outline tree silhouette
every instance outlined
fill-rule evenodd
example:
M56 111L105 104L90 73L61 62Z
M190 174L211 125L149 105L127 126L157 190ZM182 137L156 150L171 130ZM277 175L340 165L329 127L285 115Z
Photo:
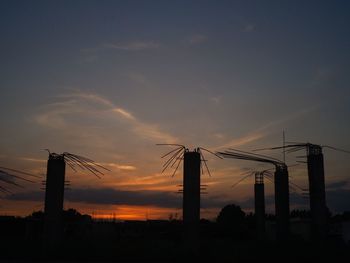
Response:
M303 210L295 209L291 211L290 216L292 218L311 218L311 214L309 210Z
M219 223L221 225L227 226L240 225L244 222L245 216L245 214L239 206L232 204L228 205L226 205L220 212L217 218L217 223Z
M230 237L234 240L249 240L255 237L255 221L254 214L251 213L247 215L241 208L240 206L233 204L224 206L218 215L216 220L218 227L218 229L222 236Z

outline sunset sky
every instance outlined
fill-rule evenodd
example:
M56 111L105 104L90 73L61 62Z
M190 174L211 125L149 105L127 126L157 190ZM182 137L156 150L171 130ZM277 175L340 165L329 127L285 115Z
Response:
M67 167L67 178L71 185L65 196L65 208L71 208L100 217L113 215L120 219L168 218L170 214L181 216L181 196L174 193L182 182L182 169L172 178L170 169L161 175L163 161L160 156L173 149L156 143L179 143L191 149L200 146L215 151L232 147L245 150L281 145L283 129L287 141L308 142L350 150L350 15L350 1L102 1L11 1L0 2L0 118L1 122L0 153L0 165L38 174L45 180L48 153L43 148L58 153L69 152L89 157L110 169L101 179L82 171L76 173ZM272 168L254 163L236 160L220 160L206 153L212 176L204 174L201 181L208 186L208 195L202 196L202 217L213 219L224 205L232 203L239 204L247 213L253 209L253 178L231 189L232 184L241 178L248 169ZM350 154L324 149L327 203L332 212L350 211ZM33 184L20 182L25 188L8 187L14 194L1 194L0 215L29 215L32 211L43 209L44 192L40 180ZM286 156L292 182L307 188L306 165L295 166L299 154ZM308 200L291 193L291 208L308 208ZM266 181L266 199L268 211L273 212L273 186ZM281 151L264 153L282 159Z

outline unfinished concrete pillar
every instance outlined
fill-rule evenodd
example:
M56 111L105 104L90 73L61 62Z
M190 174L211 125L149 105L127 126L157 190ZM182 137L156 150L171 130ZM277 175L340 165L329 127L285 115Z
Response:
M46 189L45 196L45 204L44 231L44 248L46 252L50 254L55 252L61 244L63 239L63 221L62 217L63 209L64 192L65 172L65 163L63 155L54 154L50 154L47 165Z
M199 235L200 213L200 182L201 160L200 152L196 151L191 152L186 150L184 154L183 173L183 220L185 231L185 246L188 251L193 255L197 254L199 250Z
M289 185L288 170L286 165L276 165L276 169L274 178L275 194L275 203L276 225L276 236L277 240L283 241L288 239L289 235L289 218L290 214L289 199Z
M199 152L190 152L188 151L184 153L184 161L183 184L183 218L184 224L188 224L192 225L194 224L198 224L200 220L200 163L201 161Z
M325 187L324 164L322 150L321 146L315 145L310 145L307 149L307 157L308 173L309 185L310 201L311 223L311 235L314 240L318 240L320 241L326 238L327 232L327 213L326 200Z
M265 201L264 188L263 173L257 172L255 175L254 193L255 195L255 208L256 228L257 238L262 241L265 237Z

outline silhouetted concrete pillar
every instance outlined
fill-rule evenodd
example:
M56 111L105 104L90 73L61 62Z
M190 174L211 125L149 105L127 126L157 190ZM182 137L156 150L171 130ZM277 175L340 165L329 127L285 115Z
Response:
M197 254L199 247L199 235L200 213L200 174L201 160L200 153L196 151L190 152L187 149L184 154L183 173L183 220L185 231L185 243L186 249L190 250L189 252L193 254Z
M325 184L324 167L324 163L322 151L321 147L317 145L312 145L308 147L307 159L308 171L310 201L311 223L311 235L314 240L318 241L325 240L327 233L327 210L326 203Z
M63 222L62 217L63 207L64 193L65 171L65 163L63 155L50 154L47 165L46 189L45 198L44 241L44 248L47 254L51 254L56 252L59 248L62 243L63 237Z
M275 178L274 177L275 189L275 203L276 225L276 238L280 241L287 240L289 236L289 219L290 215L289 198L289 182L287 166L285 165L276 165Z
M256 226L257 238L262 241L265 237L265 200L264 191L263 174L259 173L255 175L254 193L255 195L255 208Z
M183 220L185 224L198 224L200 220L200 161L201 163L200 157L200 153L196 152L188 152L188 151L184 153L184 157L183 188L184 186L183 193Z

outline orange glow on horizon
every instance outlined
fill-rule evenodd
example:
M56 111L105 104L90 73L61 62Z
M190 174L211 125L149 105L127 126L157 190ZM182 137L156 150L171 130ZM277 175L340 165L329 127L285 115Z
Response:
M163 208L152 206L135 206L121 205L119 206L114 206L108 210L102 211L85 212L82 210L79 212L89 214L93 219L112 220L152 220L165 219L169 219L171 214L174 218L175 214L178 220L182 216L181 209L169 208Z
M118 205L107 205L89 204L70 202L65 204L64 208L65 210L74 209L80 213L90 215L93 219L113 221L114 220L141 220L139 221L148 220L169 220L170 216L173 219L182 219L182 208L171 208L151 206ZM43 211L44 207L42 202L28 201L16 201L16 209L11 209L13 202L4 200L3 207L0 211L0 215L5 216L16 216L25 217L30 215L35 211ZM201 209L201 217L211 220L216 218L221 208L208 208L206 209Z

